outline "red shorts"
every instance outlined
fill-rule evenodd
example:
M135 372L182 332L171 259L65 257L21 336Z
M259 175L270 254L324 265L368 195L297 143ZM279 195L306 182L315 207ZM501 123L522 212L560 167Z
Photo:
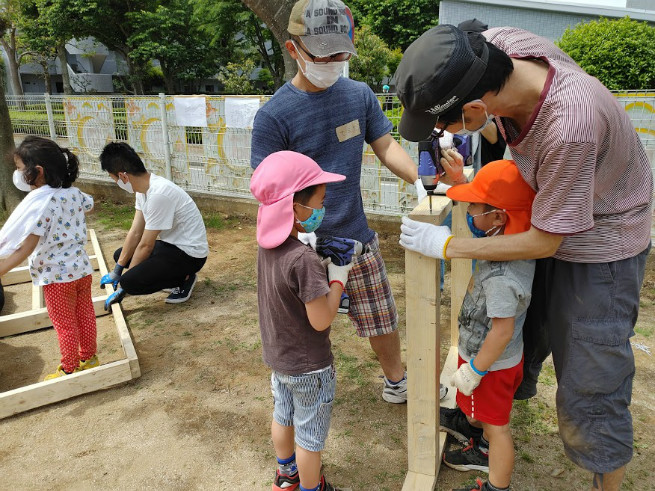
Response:
M502 426L509 423L514 393L522 381L523 375L523 358L515 367L490 372L482 378L480 385L476 388L470 396L466 396L458 391L456 397L457 406L467 415L479 421L497 426ZM458 355L458 367L466 362Z

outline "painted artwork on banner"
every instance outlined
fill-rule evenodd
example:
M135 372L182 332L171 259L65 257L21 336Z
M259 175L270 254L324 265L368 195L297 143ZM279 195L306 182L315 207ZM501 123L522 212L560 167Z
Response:
M132 97L125 100L128 142L142 158L150 170L160 175L165 175L165 156L164 137L162 132L161 111L161 99L157 97ZM171 162L173 173L187 173L187 166L186 153L187 149L186 136L184 127L168 124L168 137L170 142ZM167 121L175 121L175 116L173 103L166 101L166 108Z
M203 150L206 163L205 171L208 189L218 190L229 195L250 197L249 182L252 171L250 167L250 159L251 129L226 127L225 97L207 97L207 127L202 129ZM266 99L255 95L252 100L258 101L260 105L264 103Z
M104 146L116 138L112 108L112 103L110 99L101 97L76 96L63 98L63 107L70 148L79 156L83 158L85 153L92 160L97 160Z

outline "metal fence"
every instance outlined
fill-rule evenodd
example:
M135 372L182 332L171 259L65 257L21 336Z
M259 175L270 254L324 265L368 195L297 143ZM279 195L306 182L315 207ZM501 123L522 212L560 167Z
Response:
M256 109L268 100L269 96L202 96L205 110L206 126L186 126L177 123L176 105L180 96L139 96L119 95L52 96L46 95L6 96L16 139L29 134L53 138L61 145L69 148L80 157L82 178L107 181L109 177L100 169L98 157L105 144L111 141L125 141L135 148L151 171L169 178L185 189L205 192L221 196L249 198L251 128L246 124L233 125L225 104L231 108L239 101ZM362 196L367 213L397 216L408 212L415 204L415 192L412 186L399 179L381 164L369 146L362 148L363 160L361 180ZM614 94L628 113L647 150L655 172L655 94L633 91ZM394 125L392 134L416 161L417 145L399 138L397 127L402 110L399 100L392 94L379 94L378 98L385 113Z

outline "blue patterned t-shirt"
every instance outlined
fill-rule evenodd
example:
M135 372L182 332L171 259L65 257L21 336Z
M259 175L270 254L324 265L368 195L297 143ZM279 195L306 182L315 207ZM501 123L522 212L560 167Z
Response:
M370 88L364 83L341 77L334 85L323 91L312 93L303 91L288 82L278 90L270 100L256 114L253 127L251 151L251 167L256 168L263 159L271 153L283 150L292 150L308 156L315 160L323 170L345 175L346 181L327 184L325 203L326 213L322 224L316 232L317 236L337 236L355 239L366 244L374 238L374 232L369 228L364 212L360 186L363 152L365 143L371 143L390 132L393 126L383 113L379 102Z

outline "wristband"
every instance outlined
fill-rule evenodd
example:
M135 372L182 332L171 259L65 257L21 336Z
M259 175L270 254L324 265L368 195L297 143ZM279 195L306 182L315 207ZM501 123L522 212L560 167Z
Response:
M449 242L451 241L454 236L452 235L450 235L446 240L443 247L443 257L445 260L449 260L451 259L447 257L446 252Z
M338 280L334 279L336 280L332 280L329 282L329 286L330 286L334 283L338 283L342 288L342 290L345 290L345 287L343 283L339 280Z
M473 371L477 374L481 376L485 376L488 372L488 370L483 372L479 371L474 365L473 363L473 359L471 359L469 363Z

